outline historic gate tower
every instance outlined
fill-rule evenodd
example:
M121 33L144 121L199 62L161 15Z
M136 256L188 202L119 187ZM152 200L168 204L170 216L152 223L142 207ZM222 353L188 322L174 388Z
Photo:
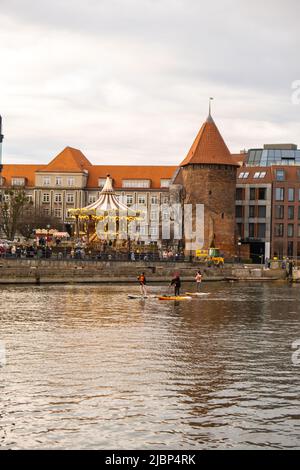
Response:
M235 242L235 202L236 180L236 170L238 165L234 162L228 149L210 113L207 119L202 126L193 144L186 157L180 165L181 169L181 179L184 189L184 204L193 204L193 231L196 227L195 220L195 204L204 204L204 242L203 249L214 247L218 248L228 257L234 256L236 251Z

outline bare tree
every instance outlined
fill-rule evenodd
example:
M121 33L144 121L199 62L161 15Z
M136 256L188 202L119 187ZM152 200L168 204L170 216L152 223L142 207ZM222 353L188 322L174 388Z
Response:
M0 228L1 230L9 240L13 240L17 232L20 221L27 210L30 210L32 206L32 202L28 198L27 193L22 189L12 188L4 191L1 196L0 205Z
M51 229L56 229L60 231L63 229L63 222L59 219L55 217L48 215L44 214L39 210L32 207L28 210L25 210L22 215L19 221L18 226L18 232L27 239L31 237L36 229L47 229L50 225Z

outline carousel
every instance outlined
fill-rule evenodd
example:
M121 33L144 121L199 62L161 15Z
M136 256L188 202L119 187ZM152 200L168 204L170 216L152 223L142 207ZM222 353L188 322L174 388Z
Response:
M106 251L110 249L114 251L125 252L129 252L139 240L137 225L138 221L142 220L142 214L137 212L130 208L120 201L114 190L111 177L107 175L106 181L98 199L86 207L70 209L68 212L70 217L75 218L75 237L79 240L81 234L84 234L86 244L100 251Z

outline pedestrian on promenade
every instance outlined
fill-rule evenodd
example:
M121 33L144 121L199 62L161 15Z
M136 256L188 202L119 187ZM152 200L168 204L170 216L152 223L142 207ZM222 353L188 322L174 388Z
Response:
M202 275L200 270L198 270L196 276L195 275L196 287L196 291L199 292L201 291L201 285L202 279Z
M147 296L146 279L145 274L143 271L137 278L140 285L141 292L142 296L146 297Z
M179 275L178 272L172 280L170 286L174 286L174 292L175 296L180 296L181 280Z

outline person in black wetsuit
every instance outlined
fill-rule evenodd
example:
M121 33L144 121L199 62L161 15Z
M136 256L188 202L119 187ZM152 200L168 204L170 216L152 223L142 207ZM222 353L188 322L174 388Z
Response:
M180 294L181 282L179 274L177 274L172 280L170 286L172 286L173 284L175 291L175 296L179 296Z

